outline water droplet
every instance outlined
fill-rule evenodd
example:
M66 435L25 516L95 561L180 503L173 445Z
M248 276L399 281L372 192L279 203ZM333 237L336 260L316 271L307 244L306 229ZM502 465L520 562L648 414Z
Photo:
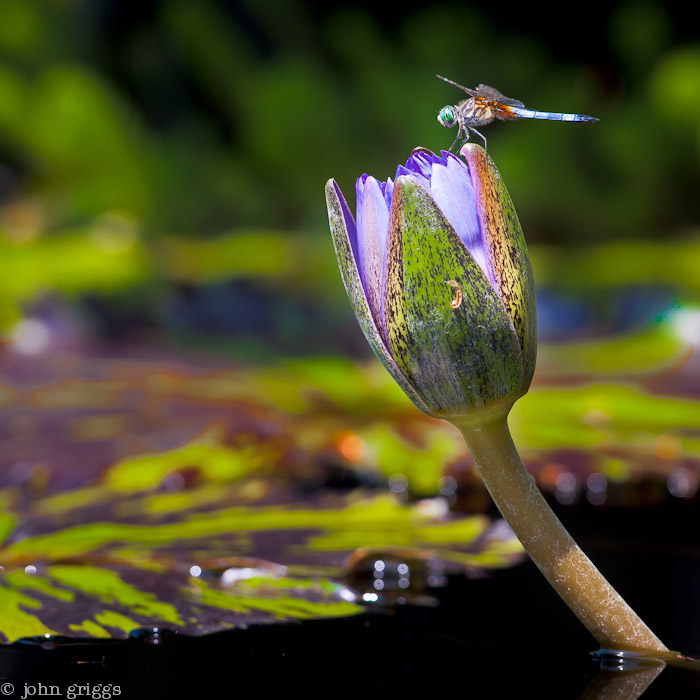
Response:
M156 645L161 645L166 639L171 638L177 634L174 631L166 628L152 627L154 628L138 628L131 631L129 635L130 637L149 644Z
M26 355L33 356L39 355L47 349L50 343L51 338L48 326L43 322L37 319L28 318L19 322L11 332L11 339L15 352Z
M679 467L672 472L668 477L667 482L667 487L670 494L678 498L691 498L698 492L698 478L697 474L683 467Z
M200 484L202 480L202 476L200 471L197 467L191 466L189 467L183 467L167 475L161 482L158 487L159 490L169 492L177 492L185 490L189 490Z
M671 326L682 341L693 347L700 347L700 310L691 308L688 308L679 310L670 317Z
M337 590L337 595L343 600L350 602L356 602L357 598L356 594L349 589L341 585Z
M230 567L221 574L220 581L221 585L228 587L231 587L239 581L260 577L268 577L270 576L269 572L258 568L242 567Z
M607 478L602 474L598 473L594 473L589 475L586 481L587 491L587 500L593 505L602 505L607 499Z
M70 642L70 638L61 637L47 633L29 637L24 637L18 640L18 643L28 645L41 647L42 649L51 650L57 647L62 642Z
M407 477L403 474L395 474L389 477L388 484L390 490L394 493L399 494L403 494L407 491L408 487L408 481Z
M287 575L288 571L286 566L265 560L252 557L232 557L228 558L208 560L187 566L186 570L190 576L207 580L225 587L231 587L239 581L254 578L279 578Z
M562 472L556 477L555 488L555 497L558 502L564 505L569 505L573 503L577 500L578 495L577 480L575 475L570 472Z
M457 492L458 484L455 478L451 476L444 476L439 480L438 485L438 490L440 494L446 497L454 495Z
M428 552L403 548L362 548L355 551L347 560L344 567L344 574L347 585L357 593L358 598L366 602L376 602L373 597L380 591L380 601L387 606L397 603L397 597L422 604L427 597L422 593L430 586L442 586L446 583L441 562L435 559Z
M664 663L664 658L652 651L630 651L602 649L592 654L600 663L601 670L608 671L621 671L625 672L639 670L657 666Z
M421 514L433 518L438 519L446 517L449 512L449 504L447 499L443 497L438 497L436 498L422 499L415 505Z

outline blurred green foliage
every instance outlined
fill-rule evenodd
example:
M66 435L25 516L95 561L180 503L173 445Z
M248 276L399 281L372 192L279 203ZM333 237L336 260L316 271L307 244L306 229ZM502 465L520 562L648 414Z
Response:
M470 6L437 5L406 12L389 35L367 11L342 5L318 19L304 4L289 2L231 4L214 0L151 2L140 13L105 2L51 2L47 0L3 0L0 11L0 116L3 150L21 192L39 192L52 204L46 223L49 228L115 208L126 209L154 232L204 233L252 225L298 227L319 222L318 186L331 174L346 182L368 169L385 178L416 143L436 149L450 145L452 134L441 130L434 117L441 105L464 97L433 77L438 71L464 83L490 82L537 108L595 113L602 121L595 127L526 123L491 128L490 147L527 217L542 220L542 228L556 221L591 237L646 233L671 219L686 224L698 210L674 212L673 206L697 206L691 174L697 172L700 144L700 44L671 44L671 18L661 4L634 2L618 7L608 27L616 64L562 62L549 54L545 38L505 32Z
M350 194L355 177L366 171L385 179L417 144L437 150L450 146L454 134L441 129L434 116L443 104L460 101L462 94L434 78L437 72L466 84L488 83L538 109L591 113L602 120L591 126L525 121L488 127L489 149L507 182L530 242L592 244L610 239L679 238L696 227L700 205L697 194L700 153L700 43L686 38L683 18L655 0L627 1L595 19L608 44L591 46L587 56L561 49L568 42L580 48L573 27L564 39L551 29L519 29L494 12L463 4L408 5L399 17L361 4L336 4L321 11L291 0L257 3L247 0L153 0L132 6L101 0L1 0L0 5L0 247L8 274L0 281L0 324L6 326L41 291L108 291L165 279L191 283L240 275L276 279L280 293L305 294L317 301L342 294L330 253L321 186L333 175ZM582 35L594 24L577 24Z

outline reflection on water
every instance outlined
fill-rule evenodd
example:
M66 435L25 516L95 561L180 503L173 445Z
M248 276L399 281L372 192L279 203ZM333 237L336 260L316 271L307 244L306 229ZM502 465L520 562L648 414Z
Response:
M578 700L635 700L639 698L665 667L664 662L657 662L646 668L633 671L614 671L602 669L580 696Z
M600 671L580 696L578 700L637 700L668 665L691 671L700 672L700 660L685 656L676 652L651 652L602 649L593 655L600 663Z

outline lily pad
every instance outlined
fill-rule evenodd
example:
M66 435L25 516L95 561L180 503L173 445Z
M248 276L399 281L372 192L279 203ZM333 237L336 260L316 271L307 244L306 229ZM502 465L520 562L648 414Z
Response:
M28 355L11 350L4 355L0 388L0 438L4 442L0 481L0 636L5 641L48 635L120 638L139 628L163 628L194 635L253 624L357 614L376 604L425 602L448 573L476 575L523 560L522 550L508 529L489 515L493 509L456 429L418 413L379 364L315 358L254 367L230 367L230 361L152 351L120 355L79 352ZM586 498L593 506L646 504L670 498L695 499L700 481L700 388L697 361L687 346L680 361L631 367L625 376L577 364L584 344L572 344L573 353L559 352L549 365L546 348L531 391L515 405L511 422L516 443L543 491L565 505ZM610 348L622 347L620 339L611 339Z
M10 355L0 393L6 451L0 477L0 609L1 640L51 636L122 638L137 629L166 629L194 635L253 624L358 614L368 605L424 601L431 586L440 585L446 573L462 572L475 575L520 561L523 551L508 529L485 515L454 515L443 497L410 502L376 471L343 465L343 440L348 440L347 422L320 408L333 403L332 372L307 369L305 380L274 370L256 372L216 368L212 363L148 357L56 356L42 360Z

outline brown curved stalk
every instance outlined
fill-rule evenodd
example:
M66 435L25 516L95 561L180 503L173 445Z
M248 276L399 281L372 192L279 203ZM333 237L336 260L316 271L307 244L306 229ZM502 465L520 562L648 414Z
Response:
M467 422L452 421L461 431L483 480L495 503L533 561L569 607L602 646L610 649L668 651L665 646L620 596L578 546L548 505L523 464L513 443L507 423L507 414L500 414L488 422L476 424Z

